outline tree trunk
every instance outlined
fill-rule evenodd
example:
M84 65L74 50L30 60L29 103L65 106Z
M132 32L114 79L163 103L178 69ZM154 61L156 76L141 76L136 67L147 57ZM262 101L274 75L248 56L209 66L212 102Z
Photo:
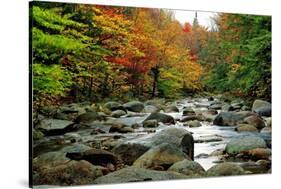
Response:
M153 74L153 85L152 94L152 98L157 96L157 87L159 75L159 67L157 66L151 69L151 70Z

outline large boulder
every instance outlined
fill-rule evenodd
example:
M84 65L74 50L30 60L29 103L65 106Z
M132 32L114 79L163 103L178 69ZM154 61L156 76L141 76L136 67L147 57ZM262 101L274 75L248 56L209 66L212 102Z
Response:
M183 109L183 111L182 115L185 116L195 116L196 114L192 107L187 107Z
M179 112L179 109L175 106L177 105L170 105L168 106L163 110L167 113Z
M105 103L104 106L110 110L113 111L121 109L122 111L123 107L119 102L110 101L110 102Z
M144 107L143 103L142 103L138 101L133 101L123 104L123 107L130 111L135 112L141 112L144 108Z
M53 119L45 119L43 120L42 120L39 126L37 126L38 129L44 133L44 135L49 136L58 135L62 135L68 132L77 131L80 127L80 125L78 124L74 124L73 122L65 120Z
M231 154L237 154L243 151L248 150L254 149L257 148L267 148L266 143L262 138L254 136L243 136L235 138L234 138L230 140L227 144L225 148L226 153Z
M236 123L242 123L244 118L245 118L254 114L254 113L247 111L242 111L240 112L220 112L215 118L213 122L214 125L223 126L234 126L238 124Z
M109 130L109 133L115 133L113 132L123 133L127 133L134 132L134 129L130 127L125 125L125 124L120 123L116 123L112 125Z
M104 118L100 116L97 112L93 111L91 111L80 115L74 119L74 123L88 124L93 122L94 121L104 119Z
M154 113L159 111L159 110L156 106L152 105L146 105L143 110L144 113Z
M209 169L207 171L206 175L209 176L228 176L237 175L241 175L245 173L243 169L243 168L236 164L232 163L222 163L215 165Z
M175 121L174 118L171 116L166 114L160 113L151 113L145 120L145 121L150 120L157 120L158 122L167 123L173 123L174 125Z
M262 159L267 160L271 157L271 149L267 148L254 148L256 149L246 150L241 153L245 156L249 157L249 158L254 160L258 160Z
M147 120L143 122L143 127L146 128L154 128L158 126L158 121L156 120Z
M202 126L200 122L197 120L192 120L194 121L189 121L186 123L184 124L190 127L198 127Z
M68 126L73 123L73 122L65 120L55 119L45 119L41 121L39 126L36 128L41 129L42 129L46 131L48 131L58 129L63 129L67 127Z
M52 151L54 152L50 152L44 153L40 155L33 159L33 165L35 168L38 167L51 167L66 163L71 160L70 159L66 157L65 158L66 153L59 151Z
M235 129L235 131L240 132L258 132L258 130L255 126L248 124L238 124L238 125Z
M150 150L145 153L134 162L133 166L143 168L153 169L157 169L159 168L163 170L167 170L171 165L188 157L179 149L175 146L167 143L163 143L150 149Z
M37 170L38 176L32 181L36 185L42 185L40 184L49 185L56 185L60 186L65 185L63 186L79 185L92 184L95 179L103 175L102 167L92 165L92 164L86 161L82 160L83 161L69 161L68 163L59 165L51 168Z
M251 115L253 116L246 117L244 120L245 123L255 126L256 128L260 130L261 129L265 127L265 122L259 117L255 115Z
M192 159L193 159L194 145L193 135L186 130L187 129L170 127L162 130L156 133L152 133L144 136L139 137L139 138L126 141L119 143L113 150L113 152L120 156L126 164L130 165L130 164L142 155L151 148L152 148L159 145L164 143L168 143L180 149Z
M119 144L112 149L112 152L119 156L126 165L132 165L136 159L137 159L147 151L149 150L149 147L143 144L137 143L126 142Z
M73 160L85 160L93 164L94 165L105 165L109 163L116 165L118 160L118 157L114 154L108 151L100 149L91 149L81 152L70 152L66 153L66 157Z
M109 174L98 178L94 181L94 183L101 184L122 183L134 182L151 181L167 180L176 179L183 179L188 178L188 177L182 174L177 173L173 172L169 172L150 170L141 168L133 167L127 167L129 168L124 168L122 169Z
M271 103L270 103L266 101L257 99L258 100L255 100L252 106L252 111L256 112L257 113L261 116L271 116L271 112L272 106L271 108Z
M182 149L183 152L186 153L193 161L194 155L194 140L192 134L190 133L186 130L182 128L169 128L162 130L154 135L150 138L145 138L143 142L144 143L149 146L152 147L165 143L168 143L176 146Z
M197 162L186 159L183 160L175 163L168 169L168 171L172 171L176 172L192 177L197 177L204 176L205 172L204 168L198 163Z
M126 115L126 112L123 110L116 110L112 112L111 115L113 117L118 118L124 115Z

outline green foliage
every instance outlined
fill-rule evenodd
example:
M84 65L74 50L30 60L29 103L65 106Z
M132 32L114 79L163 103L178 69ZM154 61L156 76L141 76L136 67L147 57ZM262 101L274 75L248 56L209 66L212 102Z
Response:
M203 81L209 90L214 90L222 92L230 91L234 94L236 93L240 95L242 94L245 96L265 98L270 100L271 96L271 18L266 16L243 15L227 14L221 14L217 22L219 27L217 39L209 39L207 46L201 53L201 63L207 66L208 70L203 79ZM217 41L216 47L213 42L213 40Z
M40 95L65 96L65 92L72 83L71 81L72 79L71 75L58 65L53 65L49 66L41 64L34 64L32 65L33 73L33 90L35 95L39 94Z
M76 22L72 20L70 20L71 14L69 14L61 16L60 13L62 12L61 8L43 9L39 7L34 6L33 8L32 6L32 15L34 19L35 25L40 25L40 26L45 28L46 29L55 30L53 31L62 32L67 27L72 27L78 29L85 27L85 25L81 23Z
M178 97L183 86L182 84L181 77L176 69L170 69L168 70L160 69L160 73L161 73L159 80L159 85L158 87L160 95L161 96L163 97L174 98Z

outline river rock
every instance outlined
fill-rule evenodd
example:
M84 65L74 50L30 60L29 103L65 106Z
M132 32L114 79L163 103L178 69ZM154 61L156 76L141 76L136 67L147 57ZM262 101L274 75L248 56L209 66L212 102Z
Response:
M183 139L186 135L186 140L187 141L183 142L183 146L187 147L192 145L191 142L193 138L191 133L189 133L186 129L180 128L166 128L168 129L164 129L158 132L150 138L144 137L148 139L142 141L146 144L150 146L154 146L159 145L163 143L167 143L175 145L175 146L180 147ZM190 138L190 141L187 139Z
M151 113L145 120L145 121L150 120L157 120L159 122L166 123L170 123L174 124L175 122L174 118L171 116L166 114L160 113Z
M251 160L252 159L257 160L263 159L266 160L270 159L268 158L271 157L271 149L267 148L254 148L256 149L247 150L240 152L245 156L249 156Z
M194 120L192 121L188 121L186 124L190 127L198 127L203 126L201 124L198 120Z
M116 171L104 176L100 177L95 180L94 179L94 183L101 184L122 183L134 182L153 181L165 180L180 179L188 178L188 177L182 174L177 173L173 172L169 172L150 170L141 168L133 167L127 167L129 168L124 168L120 170Z
M205 172L204 168L198 163L197 162L186 159L183 160L175 163L168 169L168 171L172 171L176 172L192 177L197 177L204 176Z
M135 112L141 112L144 108L144 107L143 103L142 103L138 101L133 101L123 104L123 107L130 111Z
M225 148L226 153L231 154L237 154L243 151L248 150L249 150L257 148L266 148L266 143L262 138L253 136L243 136L235 138L234 138L230 140L227 144Z
M190 107L187 107L183 109L183 111L182 115L185 116L195 116L196 114L194 110Z
M38 185L42 184L53 185L57 185L61 186L63 185L67 186L78 185L92 184L95 179L99 177L103 176L102 167L95 166L88 162L83 160L81 161L71 161L65 164L62 164L51 168L38 170L39 176L35 179L33 181L34 184Z
M196 120L200 119L199 118L199 117L195 115L191 115L189 116L185 116L179 121L182 122L186 122Z
M213 122L215 119L217 115L213 115L211 112L211 114L207 111L203 111L200 115L201 119L200 120L204 121Z
M214 125L223 126L234 126L238 124L236 123L242 123L244 118L253 115L253 113L248 111L243 111L239 112L220 112L215 118L213 122Z
M42 168L45 167L53 167L62 164L66 163L71 160L65 156L66 153L59 151L53 151L55 152L50 152L44 153L40 155L33 159L33 166L36 167Z
M110 110L113 111L118 110L122 110L123 108L123 106L118 102L110 101L104 104L104 106Z
M272 132L272 128L268 126L264 127L263 130L262 128L260 132L263 133L271 133Z
M169 113L179 112L179 109L175 106L177 105L171 105L167 106L164 110L164 112Z
M38 129L44 133L44 135L49 136L58 135L62 135L68 132L70 132L77 131L80 127L80 125L78 124L73 124L73 122L65 120L51 119L46 119L42 120L39 126L37 126Z
M242 132L258 132L258 130L255 126L248 124L238 124L238 127L235 128L235 131Z
M163 170L167 170L171 165L188 157L179 149L175 146L167 143L164 143L159 145L152 148L141 156L134 162L133 166L143 168L153 169L161 167Z
M143 122L143 127L146 128L154 128L158 126L158 124L157 120L147 120Z
M135 160L137 159L147 151L149 150L149 147L143 144L139 143L136 143L127 142L116 145L112 150L112 152L121 158L126 165L132 165Z
M257 99L258 100L255 100L252 107L252 111L256 112L257 113L261 116L271 116L271 103L270 103L266 101Z
M143 112L146 113L154 113L159 111L159 110L156 106L152 105L146 105L144 108Z
M99 120L101 119L97 112L91 111L92 112L87 112L83 114L80 115L74 119L74 123L78 123L87 124L92 123L94 121Z
M242 111L250 111L252 109L250 107L243 105L241 108Z
M186 129L180 128L174 128L168 127L154 134L154 133L140 137L135 140L134 139L130 141L123 142L121 143L113 149L113 152L122 156L122 158L125 162L129 164L149 149L164 143L168 143L173 145L180 149L185 153L192 159L193 159L194 149L194 142L192 134L187 131Z
M63 129L67 127L68 126L73 123L73 122L65 120L53 119L46 119L42 120L39 126L37 127L46 131L48 131L56 129Z
M211 96L207 98L209 102L210 101L214 101L214 97Z
M120 133L127 133L134 132L134 129L121 123L116 123L112 125L109 130L109 133L119 132Z
M66 157L73 160L85 160L93 164L94 165L101 165L103 166L109 163L116 165L118 159L116 155L108 151L100 149L92 149L81 152L70 152L66 154Z
M265 127L265 124L263 120L259 117L255 115L254 115L244 118L244 122L251 125L255 126L256 128L260 130L261 129Z
M242 167L233 163L220 163L216 165L215 165L209 169L207 171L206 175L211 177L214 176L225 176L240 175L244 174L244 171Z
M113 117L118 118L124 115L126 115L126 112L122 110L116 110L112 112L111 115Z

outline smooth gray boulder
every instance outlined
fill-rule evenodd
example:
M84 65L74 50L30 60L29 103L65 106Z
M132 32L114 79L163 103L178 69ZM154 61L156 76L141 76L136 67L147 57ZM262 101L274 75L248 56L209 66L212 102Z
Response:
M244 169L240 166L236 164L232 163L220 163L216 165L215 165L209 169L207 171L206 175L210 177L215 176L227 176L240 175L245 174Z
M203 176L205 175L205 171L203 167L198 163L197 162L186 159L183 160L175 163L168 169L168 171L172 171L176 172L192 177L198 177Z
M255 114L252 112L246 111L242 111L240 112L220 112L215 118L213 122L214 125L223 126L234 126L238 124L238 123L242 123L244 118Z
M237 154L243 151L248 150L254 149L257 148L267 148L266 143L262 138L254 136L243 136L235 138L234 138L230 140L227 144L225 148L226 153L231 154Z
M177 173L173 172L168 172L151 170L140 168L135 167L131 166L133 167L124 168L120 170L116 171L104 176L98 178L94 180L94 183L99 184L123 183L133 182L152 181L166 180L179 179L183 179L188 178L188 177L182 174Z
M261 116L271 116L271 110L272 108L271 103L270 103L266 101L257 99L258 100L255 100L252 106L252 111L255 112Z
M135 112L141 112L144 108L144 104L138 101L133 101L123 104L123 107L130 111Z

